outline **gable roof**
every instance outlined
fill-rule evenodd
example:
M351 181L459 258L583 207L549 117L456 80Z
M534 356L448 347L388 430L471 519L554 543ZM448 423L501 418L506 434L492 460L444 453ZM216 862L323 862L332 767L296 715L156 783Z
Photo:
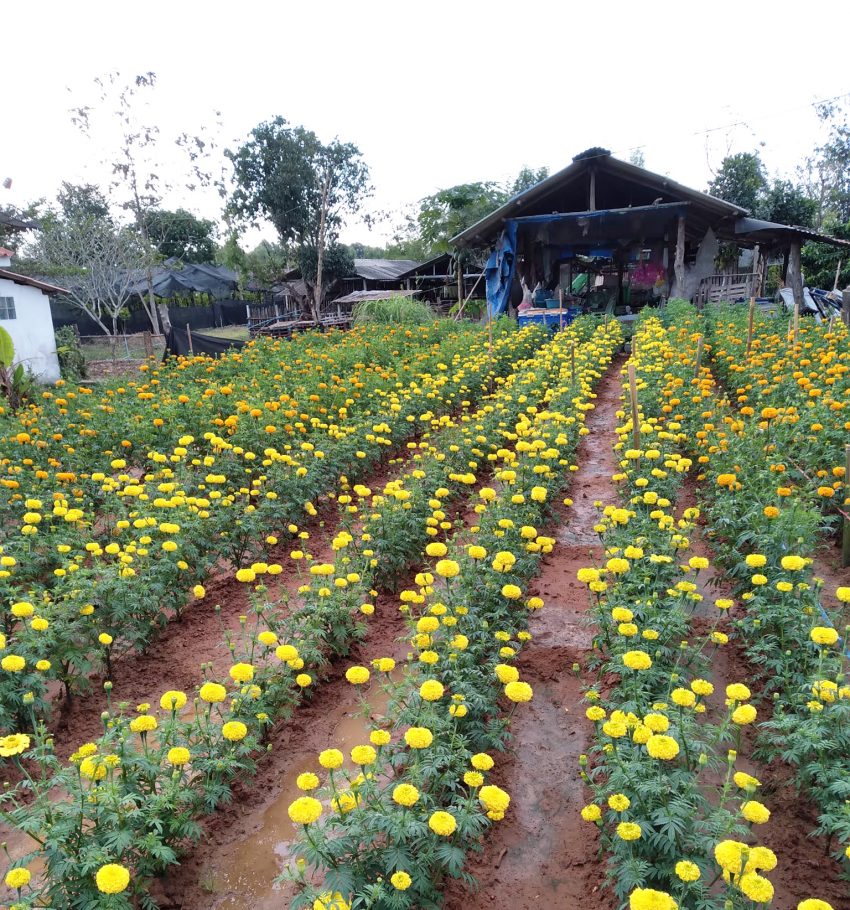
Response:
M49 295L54 294L67 294L68 292L64 289L39 280L31 277L18 274L5 269L0 269L0 280L5 279L9 280L19 285L33 287L38 289Z
M515 196L483 218L451 239L454 246L482 245L495 239L507 219L540 214L582 212L588 209L590 175L594 175L596 211L679 202L689 202L688 219L694 234L702 234L708 224L739 218L748 214L746 209L683 185L667 177L615 158L606 149L594 148L575 156L570 165Z

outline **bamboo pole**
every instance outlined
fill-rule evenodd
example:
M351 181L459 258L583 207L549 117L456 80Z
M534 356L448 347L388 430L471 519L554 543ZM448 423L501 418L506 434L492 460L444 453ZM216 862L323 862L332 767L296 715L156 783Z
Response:
M575 368L576 364L575 357L575 342L571 342L571 385L575 388L576 376L576 372Z
M193 354L193 344L191 328L189 322L186 325L186 330L188 342L189 350L190 354Z
M629 362L628 367L629 390L631 403L632 427L632 441L634 449L640 449L640 430L635 367L634 362Z
M563 290L559 285L559 323L560 321L559 331L563 331L564 326L563 321L564 299L564 294Z
M753 337L755 307L756 307L755 297L751 297L749 305L748 324L748 331L746 351L746 358L749 359Z
M793 332L793 345L796 349L797 344L798 346L799 337L800 303L795 303L794 311Z
M850 521L844 517L842 529L842 567L847 568L850 564ZM850 499L850 444L845 445L845 497L844 510L850 509L848 502Z

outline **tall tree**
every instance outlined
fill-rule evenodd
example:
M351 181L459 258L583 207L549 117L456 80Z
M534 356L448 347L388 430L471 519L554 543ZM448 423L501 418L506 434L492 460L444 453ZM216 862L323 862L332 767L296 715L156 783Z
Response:
M71 109L71 119L83 134L97 142L112 175L111 193L118 206L130 214L140 235L151 251L156 249L148 229L148 213L161 207L164 196L175 187L162 177L163 153L159 145L160 129L155 123L147 122L144 117L146 103L151 99L158 79L154 72L141 73L127 82L118 71L94 79L98 96L95 104L79 104ZM183 156L181 183L190 190L216 183L211 156L216 144L205 128L197 135L182 133L170 139ZM167 331L170 326L167 307L162 303L158 309L153 290L153 256L145 270L148 292L142 301L155 333L159 331L160 321ZM103 136L110 133L113 137L104 143ZM220 114L215 112L216 126Z
M767 220L789 225L795 225L809 227L813 225L817 212L817 202L807 196L804 190L790 181L776 178L772 182L763 195L759 208L759 213Z
M235 186L227 207L227 214L241 223L256 224L260 217L274 224L282 243L301 253L310 247L315 251L316 275L312 284L314 312L318 316L324 293L324 262L326 250L335 242L346 214L353 212L370 191L368 168L356 146L336 139L327 144L322 143L314 133L301 126L292 126L281 116L257 126L243 145L227 154L233 165Z
M212 221L198 217L181 207L174 211L155 209L148 211L143 215L148 237L160 256L166 259L174 258L187 263L213 263L216 255L215 225Z
M98 186L91 184L74 184L67 182L63 182L62 187L56 196L64 219L81 219L89 217L109 219L110 213L108 201Z
M712 195L746 209L752 214L758 214L763 195L767 187L767 179L764 166L758 153L743 152L727 156L723 160L719 169L707 188Z
M525 165L521 169L517 176L507 187L507 193L508 197L512 197L530 188L545 179L549 176L549 169L545 166L535 169Z
M844 224L850 221L850 123L847 110L839 104L830 102L816 106L817 113L826 133L826 140L816 148L814 154L806 159L799 171L800 177L807 193L817 204L814 225L819 230L828 222Z
M57 219L46 225L34 244L34 254L42 268L61 282L68 292L64 299L84 312L109 336L118 333L118 319L130 298L133 286L149 263L149 249L140 239L136 232L126 227L117 227L107 219L90 214L64 220Z
M453 186L426 197L421 202L417 219L420 236L432 254L447 252L451 248L450 239L476 222L504 203L506 196L505 189L496 182L477 182Z

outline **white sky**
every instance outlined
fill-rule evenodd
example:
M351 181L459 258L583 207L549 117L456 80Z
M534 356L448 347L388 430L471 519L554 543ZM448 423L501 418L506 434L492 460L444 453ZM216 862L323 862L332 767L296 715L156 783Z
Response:
M846 0L670 2L624 2L432 0L428 3L312 0L306 2L157 0L136 4L79 0L75 3L29 0L6 6L0 18L5 79L0 108L0 179L13 178L11 191L0 189L0 206L54 194L61 180L103 182L102 152L77 134L67 117L73 98L93 97L91 79L116 68L127 77L151 69L160 78L150 115L167 137L212 121L212 110L222 111L224 146L243 136L260 121L279 114L328 138L356 142L372 170L375 195L369 207L398 210L439 188L467 181L511 178L523 164L560 169L586 147L601 145L627 159L633 147L643 147L647 167L702 189L726 152L759 149L771 173L788 174L819 140L812 101L850 93L850 69L843 49L850 26L850 4ZM174 191L163 204L183 205L211 218L218 215L218 197ZM383 243L391 225L370 233L353 219L343 232L343 240Z

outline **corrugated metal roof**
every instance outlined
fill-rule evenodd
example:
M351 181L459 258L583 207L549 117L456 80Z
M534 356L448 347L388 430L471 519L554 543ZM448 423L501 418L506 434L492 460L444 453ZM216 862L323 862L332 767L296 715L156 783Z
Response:
M340 304L357 303L367 301L387 300L396 297L408 297L416 295L420 291L394 290L385 290L383 291L356 291L330 301L328 305Z
M395 281L403 274L419 265L418 261L410 259L354 259L354 271L357 276L365 280L388 281Z
M748 214L745 209L676 182L669 178L612 157L605 149L598 149L594 155L576 156L570 165L510 199L506 203L451 239L452 245L463 246L492 239L507 219L527 214L534 203L594 168L598 178L603 178L606 172L652 189L663 196L672 198L664 201L689 201L709 210L715 215L721 217L742 216Z
M0 224L15 230L21 230L37 229L41 226L36 222L24 220L12 215L0 212Z
M850 247L850 241L833 237L805 227L786 225L748 217L737 220L735 227L735 236L757 241L785 240L790 241L795 238L802 242L820 242L839 247Z

